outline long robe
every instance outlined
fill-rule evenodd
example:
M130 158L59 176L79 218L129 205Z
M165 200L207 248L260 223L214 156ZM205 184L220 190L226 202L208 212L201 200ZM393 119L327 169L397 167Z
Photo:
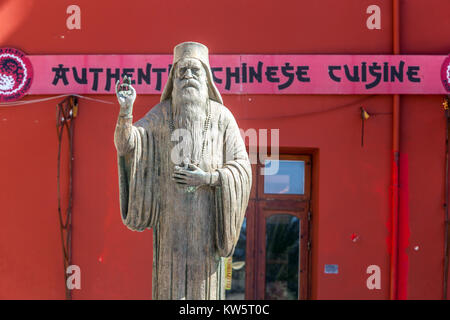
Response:
M140 231L153 228L153 299L224 299L224 276L223 257L228 257L232 255L237 242L247 206L251 187L251 168L245 146L235 119L231 113L225 106L210 100L211 118L203 158L198 166L203 170L209 172L216 170L219 174L219 186L201 186L194 192L187 192L187 187L178 185L172 179L175 164L171 159L172 148L182 145L177 141L171 141L171 130L169 124L170 100L165 100L156 106L132 126L128 124L130 139L126 142L118 135L116 127L115 143L118 153L118 164L121 214L123 223L131 230ZM186 140L191 159L200 159L203 139L202 133L205 116L202 112L188 118L184 117L174 118L175 128L186 128L191 134L191 141ZM119 117L118 126L122 125Z

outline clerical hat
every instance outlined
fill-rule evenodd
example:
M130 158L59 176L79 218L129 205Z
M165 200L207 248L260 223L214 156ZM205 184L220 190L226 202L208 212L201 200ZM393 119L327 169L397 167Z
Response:
M223 104L223 100L217 88L214 83L210 66L209 61L208 52L208 48L204 45L200 43L194 42L185 42L175 46L174 50L173 65L170 71L169 76L161 97L161 101L171 98L173 87L173 74L177 64L180 59L189 58L194 58L199 60L203 65L206 72L207 77L208 81L208 89L209 98L219 103Z

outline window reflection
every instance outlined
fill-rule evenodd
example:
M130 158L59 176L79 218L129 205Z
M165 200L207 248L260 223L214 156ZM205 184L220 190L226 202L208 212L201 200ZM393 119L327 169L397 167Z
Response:
M299 253L299 238L300 222L297 217L287 214L273 215L266 219L266 262L265 299L274 300L294 300L298 299L298 293Z
M267 168L267 172L273 172L274 168L278 165L278 171L274 174L270 174L264 175L264 193L269 194L304 194L305 166L305 161L276 160L265 160L265 168Z
M232 274L231 289L226 291L226 300L245 300L245 273L246 269L245 265L246 253L246 218L244 218L243 224L240 232L240 236L235 249L232 259Z

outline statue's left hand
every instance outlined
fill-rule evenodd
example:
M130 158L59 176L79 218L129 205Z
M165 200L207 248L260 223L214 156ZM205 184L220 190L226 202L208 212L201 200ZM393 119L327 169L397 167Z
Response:
M210 181L211 175L210 173L204 171L198 167L193 164L189 164L188 169L184 169L175 165L175 171L172 177L175 182L182 185L196 186L209 185Z

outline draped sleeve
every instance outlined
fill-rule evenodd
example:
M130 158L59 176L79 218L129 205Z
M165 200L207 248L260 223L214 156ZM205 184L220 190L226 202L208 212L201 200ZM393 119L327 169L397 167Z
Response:
M157 187L157 176L155 168L157 165L157 160L155 147L155 137L151 130L152 126L151 118L144 117L129 128L131 134L127 142L130 147L126 154L117 153L118 161L118 169L120 200L120 208L122 221L128 228L134 231L143 231L147 228L151 228L155 226L159 217L160 201L159 191ZM116 141L116 149L118 144Z
M216 171L219 171L220 186L215 187L216 215L216 245L218 253L221 257L228 257L232 255L240 234L240 230L243 222L249 198L252 181L251 167L246 149L237 124L230 111L227 110L228 125L226 127L224 135L224 166Z

